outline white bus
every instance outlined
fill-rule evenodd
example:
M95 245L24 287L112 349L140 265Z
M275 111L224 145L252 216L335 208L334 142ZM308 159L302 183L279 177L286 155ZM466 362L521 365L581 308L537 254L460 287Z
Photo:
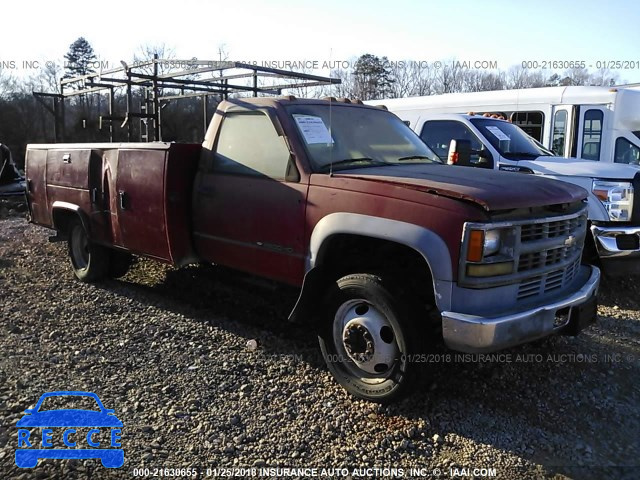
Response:
M498 114L515 124L558 156L636 165L640 165L640 88L569 86L447 94L431 96L404 98L375 102L385 104L396 111L428 111L432 113L487 113Z

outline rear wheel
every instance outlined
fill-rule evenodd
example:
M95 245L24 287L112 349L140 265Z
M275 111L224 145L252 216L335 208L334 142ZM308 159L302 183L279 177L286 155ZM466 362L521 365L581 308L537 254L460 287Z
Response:
M98 280L105 277L108 271L109 265L109 252L107 248L98 245L91 242L85 229L79 220L74 220L69 227L68 243L70 260L76 277L83 282L90 282Z
M357 397L376 402L387 403L400 397L416 386L419 376L417 360L421 338L415 327L415 319L411 318L411 313L415 311L390 293L379 276L367 274L347 275L337 281L337 287L329 296L327 320L319 337L320 345L325 361L334 378L348 391Z

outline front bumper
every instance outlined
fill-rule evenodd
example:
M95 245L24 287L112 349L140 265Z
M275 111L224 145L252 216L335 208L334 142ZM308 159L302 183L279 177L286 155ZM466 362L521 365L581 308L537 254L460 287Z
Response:
M591 230L596 241L596 246L598 253L601 258L617 257L618 258L632 256L636 256L640 258L640 226L610 226L592 225Z
M591 270L585 283L566 297L551 303L520 312L494 317L473 315L448 311L442 312L443 337L447 346L455 350L473 353L490 352L535 340L570 327L575 331L575 326L569 323L578 323L581 327L595 319L594 310L573 308L595 301L600 279L600 271L596 266L585 267ZM591 315L594 319L585 319L583 315Z
M591 230L595 240L596 249L600 259L603 268L606 274L612 276L617 276L633 274L640 274L640 226L614 226L592 225Z

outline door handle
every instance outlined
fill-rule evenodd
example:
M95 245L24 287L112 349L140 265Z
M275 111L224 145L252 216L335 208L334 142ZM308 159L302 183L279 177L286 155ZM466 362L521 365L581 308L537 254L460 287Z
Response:
M128 208L128 196L126 192L124 191L119 191L118 194L118 198L119 208L122 210L127 210Z
M68 153L67 153L63 155L62 159L63 163L68 164L72 163L71 162L70 154Z

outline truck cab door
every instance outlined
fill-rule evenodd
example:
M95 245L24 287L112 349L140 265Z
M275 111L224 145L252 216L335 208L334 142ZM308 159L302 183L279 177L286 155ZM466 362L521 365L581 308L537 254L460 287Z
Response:
M299 175L286 142L274 125L275 114L270 116L268 110L236 110L225 113L212 149L202 158L194 189L193 214L194 244L199 256L205 260L294 285L300 284L304 274L304 246L305 210L308 185L299 181Z
M562 157L570 157L575 156L575 142L577 139L577 124L575 116L577 112L577 108L572 105L554 105L553 110L551 128L550 143L546 146L556 155Z
M608 118L608 110L602 106L596 105L581 105L578 115L579 121L576 156L583 159L596 161L605 160L602 153L607 151L605 143L606 136L605 131Z

